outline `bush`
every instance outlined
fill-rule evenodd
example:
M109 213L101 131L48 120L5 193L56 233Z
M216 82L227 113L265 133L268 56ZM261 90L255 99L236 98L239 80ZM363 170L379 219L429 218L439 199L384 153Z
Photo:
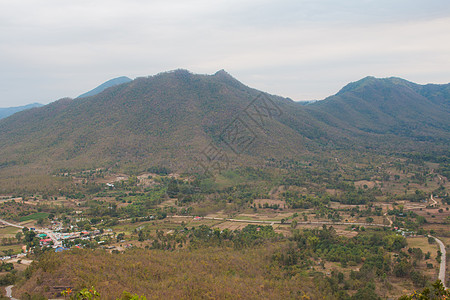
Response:
M17 278L17 276L16 275L12 273L9 273L0 277L0 286L3 286L12 285L16 282Z

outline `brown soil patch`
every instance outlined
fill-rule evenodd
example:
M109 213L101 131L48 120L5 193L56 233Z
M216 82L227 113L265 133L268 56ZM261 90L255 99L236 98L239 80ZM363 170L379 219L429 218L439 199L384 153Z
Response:
M438 208L430 208L428 209L421 209L423 210L418 209L414 210L414 212L421 216L425 217L429 223L436 223L445 224L447 219L450 215L450 211L448 211L444 209L442 213L440 213Z

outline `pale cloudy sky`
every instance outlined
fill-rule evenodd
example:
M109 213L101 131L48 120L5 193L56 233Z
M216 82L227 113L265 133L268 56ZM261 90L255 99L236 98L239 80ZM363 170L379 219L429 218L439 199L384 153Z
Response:
M48 103L66 96L75 97L109 79L120 76L140 77L183 67L195 73L213 73L223 68L243 83L261 90L298 100L320 99L335 93L347 83L369 75L380 77L398 76L418 83L450 83L450 1L446 0L270 0L160 0L152 1L130 0L0 0L0 107L16 106L34 102Z

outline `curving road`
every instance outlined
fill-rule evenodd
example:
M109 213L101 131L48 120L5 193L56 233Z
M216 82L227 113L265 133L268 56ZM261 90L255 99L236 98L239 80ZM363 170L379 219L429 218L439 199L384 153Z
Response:
M430 198L432 202L433 200L433 204L431 205L435 206L439 203L434 199L432 193Z
M52 239L53 242L56 247L58 247L62 246L62 242L57 240L57 239L55 236L53 231L52 230L42 229L36 228L36 232L40 233L44 233L47 234L50 239ZM10 226L22 229L24 226L6 221L7 220L0 219L0 223L2 223L8 226Z
M19 300L13 297L12 296L12 291L13 285L10 285L5 288L6 292L6 297L8 297L10 299L15 300Z
M392 219L387 216L387 212L385 213L384 214L385 218L387 219L390 224L388 225L391 226L393 225L393 221L391 220Z
M442 241L435 237L433 237L439 245L441 253L442 253L441 258L439 274L438 278L443 284L446 289L446 283L445 279L446 273L446 251L445 246Z
M59 246L62 243L58 241L57 240L52 231L50 230L41 229L37 229L36 231L45 233L54 241L55 245ZM12 289L14 286L15 285L10 285L5 288L6 293L6 297L7 297L13 300L18 300L18 299L13 297L12 294ZM0 219L0 222L8 226L19 228L21 229L25 227L24 226L6 221L2 219Z

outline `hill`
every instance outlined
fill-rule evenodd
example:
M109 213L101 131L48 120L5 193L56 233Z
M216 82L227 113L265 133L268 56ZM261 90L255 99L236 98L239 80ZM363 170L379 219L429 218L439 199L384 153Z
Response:
M30 109L36 107L40 107L44 105L37 103L33 103L24 106L12 107L4 108L0 108L0 119L5 118L15 113L23 110Z
M223 71L210 75L195 75L183 70L178 70L144 78L112 87L95 96L76 99L62 99L33 112L25 112L13 118L0 123L0 149L3 164L19 164L37 163L59 168L68 167L88 167L119 163L164 164L177 168L186 167L194 161L195 157L202 156L201 151L212 141L229 155L235 155L234 150L247 157L260 157L268 151L272 154L289 152L298 153L304 143L303 138L294 130L283 124L278 116L263 119L267 124L263 127L254 122L246 133L252 142L251 153L242 149L232 149L223 143L219 143L223 132L246 107L246 106L261 93L245 86ZM306 122L309 116L304 116L304 120L299 121L296 115L289 113L282 117L296 126L304 126L307 131L315 121ZM294 102L280 97L268 96L270 100L281 106L284 111L290 111L286 107L291 107L294 112L299 110Z
M125 83L132 81L130 78L123 76L121 77L115 78L107 81L93 89L77 97L77 99L96 95L108 88L111 87Z
M379 79L369 77L346 86L339 93L324 100L304 105L285 98L266 94L246 86L222 70L212 75L197 75L184 70L176 70L115 85L94 96L74 99L62 99L40 108L19 113L10 118L0 121L0 166L32 166L49 170L68 168L78 169L109 166L133 166L141 170L154 165L162 165L178 171L200 171L210 168L218 169L241 164L261 166L267 158L298 158L305 155L326 155L330 150L349 149L353 151L423 151L433 145L434 149L446 149L450 140L449 134L448 85L440 86L436 85L420 86L397 78Z
M355 133L359 131L368 134L372 133L383 136L384 138L393 137L399 138L403 137L415 142L429 141L442 146L446 145L450 139L450 105L450 84L444 85L420 85L398 78L389 78L379 79L372 77L367 77L361 80L349 84L343 88L336 94L324 100L309 104L308 108L310 112L316 115L320 115L320 119L330 126L350 129Z

